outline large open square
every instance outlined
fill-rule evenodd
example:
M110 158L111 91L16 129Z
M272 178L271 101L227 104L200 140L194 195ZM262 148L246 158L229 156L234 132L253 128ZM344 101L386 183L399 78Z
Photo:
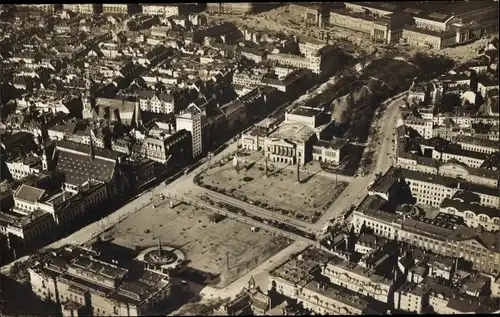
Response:
M110 229L109 233L115 244L134 249L141 249L157 245L160 236L162 245L178 248L183 252L188 262L187 266L192 269L220 277L211 282L214 286L224 287L239 277L245 274L273 255L289 245L292 241L280 236L261 230L252 232L249 226L227 218L217 223L210 221L213 214L207 211L183 204L178 205L171 209L165 200L162 205L154 209L149 206L130 216L122 222Z
M209 170L199 175L200 185L246 202L251 203L266 209L283 213L301 220L313 222L318 219L343 191L347 183L338 181L333 177L328 177L317 174L321 170L319 164L301 169L299 174L300 182L297 181L296 166L279 166L269 163L267 177L265 170L265 161L257 151L240 159L238 170L234 167L232 159L224 164L215 163Z

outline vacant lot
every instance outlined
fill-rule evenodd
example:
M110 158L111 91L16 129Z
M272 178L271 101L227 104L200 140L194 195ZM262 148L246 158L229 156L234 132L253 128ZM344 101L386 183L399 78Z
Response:
M238 173L234 168L231 161L221 166L216 164L209 171L202 174L200 178L201 185L246 202L254 204L267 209L288 214L303 220L314 220L320 217L323 213L340 194L344 188L346 184L331 178L318 175L313 171L304 171L301 167L300 184L297 180L295 168L287 169L282 166L274 166L270 163L267 177L265 177L265 162L258 152L245 158L246 164L241 162Z
M285 247L291 242L280 236L275 236L265 231L252 232L249 226L227 218L217 223L210 222L210 213L205 210L197 210L193 207L182 204L170 209L166 201L164 204L154 209L148 207L132 215L111 229L110 233L116 244L134 249L148 247L156 245L158 237L161 237L162 244L178 248L186 255L189 267L195 270L221 276L215 282L211 282L219 287L224 287Z

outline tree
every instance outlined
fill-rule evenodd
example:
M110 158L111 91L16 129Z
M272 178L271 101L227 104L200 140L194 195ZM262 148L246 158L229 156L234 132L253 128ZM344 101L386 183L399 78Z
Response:
M442 113L453 112L454 107L460 106L461 103L459 95L455 94L445 94L442 99L441 104L439 108L439 112Z
M422 79L431 79L436 77L450 70L455 66L455 62L450 58L446 56L442 55L428 55L421 52L417 52L410 60L413 64L417 65L421 70Z

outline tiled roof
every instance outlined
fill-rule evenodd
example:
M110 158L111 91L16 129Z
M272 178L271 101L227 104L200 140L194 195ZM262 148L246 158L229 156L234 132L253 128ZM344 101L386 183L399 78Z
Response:
M67 183L75 185L81 185L88 181L89 177L103 182L110 182L114 174L116 163L98 158L91 160L89 156L62 151L58 151L57 156L56 170L65 174Z
M86 155L89 153L90 149L89 145L83 144L78 143L66 140L62 140L57 142L57 150L64 152L73 151L78 152L82 155ZM113 151L106 149L98 148L94 148L94 154L97 158L101 158L109 160L115 160L119 157L123 156L123 154L118 152Z

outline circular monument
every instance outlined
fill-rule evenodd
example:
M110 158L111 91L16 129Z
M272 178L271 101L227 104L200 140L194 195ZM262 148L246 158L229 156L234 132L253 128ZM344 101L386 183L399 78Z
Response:
M180 250L170 247L166 246L162 246L159 240L158 246L149 248L143 251L138 255L137 260L147 263L151 267L162 270L172 270L177 268L184 263L185 259L184 254Z

